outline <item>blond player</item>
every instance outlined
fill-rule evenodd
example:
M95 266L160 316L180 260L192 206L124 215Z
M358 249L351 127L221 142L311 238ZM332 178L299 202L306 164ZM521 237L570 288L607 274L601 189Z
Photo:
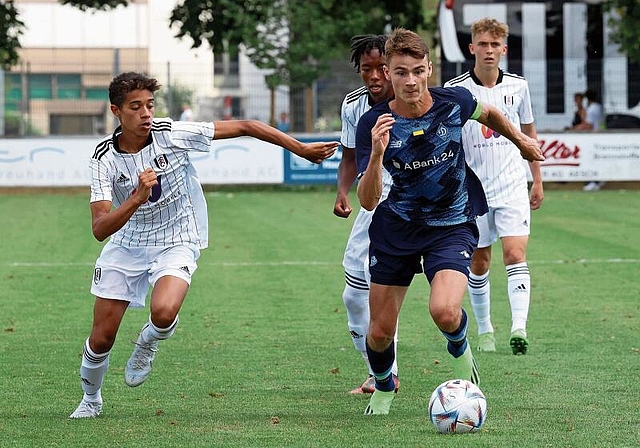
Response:
M512 316L510 344L513 354L526 354L529 344L526 328L529 309L531 284L526 252L530 230L530 210L539 208L543 200L543 186L539 162L529 162L533 180L530 194L528 190L525 164L510 140L477 121L469 120L463 128L463 143L467 163L480 179L487 197L489 212L477 219L480 236L477 249L472 259L468 290L478 329L479 337L478 350L492 352L496 351L494 331L490 317L490 291L489 270L491 262L491 246L500 238L502 244L503 260L507 275L507 290ZM469 47L475 58L475 65L473 69L445 83L445 87L459 86L466 87L481 103L495 106L508 118L510 122L531 138L537 139L528 84L524 78L499 69L500 58L507 53L508 25L491 18L484 18L471 25L472 42Z

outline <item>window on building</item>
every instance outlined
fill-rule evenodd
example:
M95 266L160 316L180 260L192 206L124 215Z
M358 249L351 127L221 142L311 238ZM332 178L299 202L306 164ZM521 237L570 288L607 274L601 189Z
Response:
M101 116L85 115L68 115L50 114L50 120L49 131L51 135L83 135L104 134L104 124Z
M239 55L237 52L232 55L230 53L222 52L214 53L214 75L239 75Z
M22 94L21 75L14 73L5 73L5 109L8 111L20 111L20 103L22 100Z
M85 88L85 98L89 100L108 101L109 95L108 88L99 88L96 87L92 88Z
M57 78L57 93L56 97L59 99L81 99L81 76L78 74L58 74L56 78Z
M237 53L234 55L225 52L223 53L214 53L214 82L218 88L229 89L239 88L240 84L239 73L239 58Z
M52 99L52 76L49 74L30 74L28 77L29 95L29 99Z
M220 52L215 52L214 55L214 74L217 75L223 75L225 72L225 68L224 59L223 57L224 53Z

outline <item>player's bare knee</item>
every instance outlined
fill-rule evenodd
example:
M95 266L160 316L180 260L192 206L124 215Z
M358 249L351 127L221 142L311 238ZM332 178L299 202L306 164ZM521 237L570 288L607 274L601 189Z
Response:
M506 267L507 266L527 261L526 260L526 254L524 250L512 250L507 252L504 252L503 257L503 261Z
M93 331L89 339L89 346L92 351L97 354L109 352L113 346L115 342L115 334L103 333L95 333Z
M460 324L460 313L450 308L443 307L441 308L436 308L430 310L432 318L434 322L440 330L447 332L452 332L456 330Z
M179 310L169 306L162 306L152 310L151 315L151 321L156 327L161 328L167 328L172 325L175 320Z
M381 347L382 346L387 347L393 342L395 334L395 328L378 325L369 326L368 335L369 340L374 342L377 347Z

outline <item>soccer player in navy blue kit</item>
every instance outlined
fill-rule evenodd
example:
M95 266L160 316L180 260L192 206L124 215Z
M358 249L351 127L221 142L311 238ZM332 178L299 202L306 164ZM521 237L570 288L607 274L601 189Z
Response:
M474 218L487 212L486 198L480 182L466 164L461 141L462 127L467 120L474 119L501 133L515 143L524 158L531 160L544 160L537 141L520 132L494 107L479 103L466 88L428 88L427 82L432 70L428 47L422 38L414 32L400 28L391 33L385 46L387 62L385 73L394 86L395 98L376 105L359 120L356 138L356 158L360 179L357 192L360 203L367 210L376 209L369 230L370 242L370 323L366 343L367 354L376 380L375 389L364 414L388 414L395 393L391 367L395 357L393 340L400 308L415 273L423 270L430 284L429 311L435 323L447 340L447 348L452 360L454 377L480 383L477 368L467 340L467 316L462 307L462 299L466 290L471 258L477 246L478 232ZM382 191L383 166L392 175L393 183L387 199L378 204Z

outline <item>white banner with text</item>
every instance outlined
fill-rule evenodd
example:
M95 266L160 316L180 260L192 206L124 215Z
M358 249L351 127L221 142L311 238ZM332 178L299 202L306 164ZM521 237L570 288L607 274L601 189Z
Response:
M76 138L34 139L0 139L0 187L55 187L90 186L89 160L98 141L94 138L78 137ZM221 140L214 140L209 153L193 152L191 158L203 184L278 184L283 182L284 176L283 148L250 137Z
M307 183L336 184L340 152L322 164L314 167L295 156L285 158L283 148L248 137L225 140L214 140L210 153L192 153L192 160L199 174L202 183L206 185L225 184L267 184L300 183L298 171L303 174L312 169L315 176L306 175ZM547 182L588 181L594 180L611 181L640 181L640 133L568 133L544 134L538 136L546 161L542 163L543 180ZM88 162L99 139L88 137L70 137L66 138L46 138L0 139L0 187L55 187L88 186L90 182ZM317 140L339 139L339 135L329 136L325 134ZM305 135L304 141L315 140L314 136ZM303 163L291 163L291 158L298 159Z

